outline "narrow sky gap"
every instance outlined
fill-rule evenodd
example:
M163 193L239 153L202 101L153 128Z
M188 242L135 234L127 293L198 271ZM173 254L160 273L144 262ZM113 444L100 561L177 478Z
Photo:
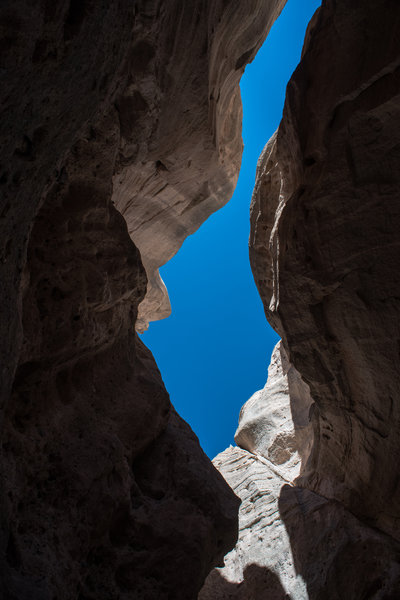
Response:
M152 350L173 403L179 413L191 426L197 435L205 452L212 458L232 443L241 406L257 390L265 385L270 355L278 337L268 324L251 273L248 256L249 208L254 182L257 160L264 146L278 126L281 118L286 86L291 74L299 62L306 27L313 13L320 4L318 0L289 0L286 6L252 64L248 65L241 83L243 107L243 138L245 146L239 180L234 196L227 206L210 217L195 235L189 237L177 255L160 271L168 289L172 306L172 316L165 320L151 323L149 329L142 337L147 346Z

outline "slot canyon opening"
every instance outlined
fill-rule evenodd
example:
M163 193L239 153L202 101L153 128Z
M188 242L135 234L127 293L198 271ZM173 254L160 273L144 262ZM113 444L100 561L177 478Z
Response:
M287 82L300 61L305 32L310 19L320 5L320 0L301 2L289 0L271 30L255 58L246 68L241 80L241 91L243 110L243 123L242 132L244 148L239 179L233 196L227 205L210 216L195 234L188 237L179 251L160 271L167 288L172 308L172 315L163 320L151 322L149 328L142 336L144 343L151 349L176 410L190 425L198 437L202 448L211 459L232 443L240 410L245 401L265 384L272 351L279 338L267 321L249 264L248 251L250 201L254 185L257 162L264 147L277 128L281 119Z
M280 120L286 81L299 60L304 30L317 4L287 0L112 0L101 2L5 0L0 7L1 58L0 231L1 317L0 598L11 600L218 600L272 597L276 600L387 600L400 597L400 490L398 472L400 440L400 243L399 177L400 73L399 45L400 5L397 1L323 0L309 26L302 57L288 84L282 120L259 158L250 214L250 272L247 246L250 200L258 156ZM243 80L245 156L235 198L216 213L232 196L239 172L242 145L239 83L247 61L254 58L284 5L286 9ZM172 317L153 324L143 338L152 348L159 365L135 331L143 331L149 319L168 315L170 303L157 273L188 237L183 249L162 271L172 297ZM265 323L258 292L268 318L282 338L267 363L276 337ZM206 456L190 426L172 407L169 397L198 434ZM271 87L279 91L274 120L274 103ZM283 74L282 55L289 65Z

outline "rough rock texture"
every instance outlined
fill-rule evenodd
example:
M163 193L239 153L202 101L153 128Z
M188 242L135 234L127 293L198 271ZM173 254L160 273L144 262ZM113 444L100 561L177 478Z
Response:
M65 165L65 178L48 193L31 233L24 282L22 314L24 337L10 401L5 409L2 433L5 538L2 589L5 598L45 600L79 598L168 598L171 592L183 599L194 597L209 569L235 541L236 501L203 454L195 437L177 415L171 413L169 398L150 352L144 346L133 331L138 303L144 295L146 279L139 255L129 236L122 216L109 201L110 188L90 178L92 154L98 164L97 142L103 145L101 130L93 129L94 143L78 142ZM183 569L188 576L184 583L172 565ZM186 535L194 528L196 536Z
M288 592L297 600L307 599L305 584L301 577L297 577L290 546L290 540L280 516L278 504L281 487L299 476L302 460L306 463L310 445L310 433L309 414L312 404L308 388L288 360L280 341L273 352L268 373L268 380L263 390L255 393L241 409L235 440L241 448L230 447L215 458L214 464L242 501L239 514L239 540L234 550L225 557L224 569L215 569L209 576L199 596L199 600L216 600L228 598L256 599L266 597L273 599L283 599Z
M153 358L133 332L139 306L147 292L147 306L141 312L142 327L149 313L166 314L156 271L211 212L228 200L238 172L241 150L238 81L283 5L283 0L163 2L153 0L93 2L89 0L15 1L0 5L0 101L2 106L0 160L0 252L2 316L0 322L1 393L1 497L0 548L1 596L8 600L110 600L170 598L186 600L195 597L206 573L234 543L237 527L237 500L200 449L194 435L173 411Z
M288 480L293 480L300 472L300 466L304 472L313 442L312 428L310 422L310 414L313 404L308 387L302 380L298 372L289 362L283 345L280 341L273 351L268 372L268 379L264 388L253 395L241 409L238 428L235 435L235 442L241 447L256 455L261 456L274 464L279 466L280 472L284 473Z
M282 337L290 359L309 386L316 408L313 412L314 444L307 471L300 485L342 503L354 514L393 537L400 539L400 405L399 400L400 378L400 246L399 241L400 219L399 188L400 180L400 58L398 36L400 21L400 4L395 1L326 0L310 24L301 62L289 82L282 123L260 158L252 206L251 253L252 267L268 318Z
M242 152L241 124L242 116L239 82L245 66L254 56L287 0L206 1L193 2L145 3L145 19L141 18L133 31L138 40L130 58L136 79L128 81L116 103L121 127L121 139L114 180L113 201L126 219L129 233L139 249L148 277L147 295L140 306L136 329L141 332L148 327L148 321L164 318L170 314L169 298L157 270L174 255L188 235L196 231L209 215L224 205L233 193L239 172Z
M342 506L308 490L292 486L267 462L243 449L230 447L214 459L214 463L242 501L239 516L240 533L237 545L225 558L225 566L210 573L199 595L199 600L288 600L328 600L397 599L400 591L400 547L389 537L365 525Z
M225 566L214 570L209 575L199 596L199 600L227 600L231 598L247 600L256 600L266 598L273 600L283 600L288 592L296 600L307 599L306 587L301 577L296 575L290 544L290 540L279 512L278 502L281 488L289 482L272 463L241 448L230 447L215 458L213 462L242 501L239 513L239 539L235 548L225 558Z
M273 351L267 385L246 403L241 412L236 441L246 448L230 447L212 461L242 501L239 514L239 539L235 548L225 558L225 567L214 569L209 575L199 595L199 600L257 600L264 598L271 600L339 600L396 599L400 591L400 545L390 537L369 527L349 512L344 506L293 484L300 471L300 456L306 459L309 447L306 434L310 426L305 426L308 413L313 410L308 388L288 360L280 342ZM293 388L289 383L294 380L298 384ZM300 436L298 422L303 424Z

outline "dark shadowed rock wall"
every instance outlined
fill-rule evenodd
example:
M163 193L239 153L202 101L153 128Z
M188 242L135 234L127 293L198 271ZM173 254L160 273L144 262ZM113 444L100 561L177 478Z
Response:
M153 358L134 333L139 306L142 302L139 329L146 326L147 319L168 313L168 300L156 271L209 214L228 200L236 182L241 156L241 108L238 82L247 62L251 60L285 2L278 0L195 2L57 0L32 3L18 0L0 6L1 55L0 59L1 133L0 161L1 375L1 526L0 545L1 597L7 600L193 599L210 569L235 544L238 501L201 450L189 427L174 412Z
M199 600L243 600L267 598L271 600L338 600L342 598L349 600L393 600L400 595L400 544L390 536L368 525L349 511L343 504L296 485L300 473L304 473L312 440L309 417L314 405L310 402L309 388L289 361L280 341L272 355L267 384L250 398L242 408L235 439L240 447L230 447L213 459L213 463L242 501L239 512L239 537L235 548L224 557L224 567L214 569L207 578L199 596Z
M400 480L399 476L400 442L400 356L399 352L400 334L400 203L400 48L398 38L400 22L400 4L394 1L359 2L326 0L310 25L301 62L289 82L283 118L277 133L267 146L260 159L252 207L250 251L253 270L268 318L281 335L291 360L309 386L316 405L313 415L314 445L306 474L298 483L325 496L339 501L364 520L398 539L400 535Z
M239 538L235 548L225 557L225 567L212 570L200 594L201 600L243 600L265 598L272 600L394 600L400 597L400 405L399 401L400 381L400 203L400 4L394 1L324 0L308 27L301 61L289 82L281 124L260 157L251 210L250 259L268 320L282 337L281 352L273 351L267 385L243 406L235 439L240 448L230 447L214 459L214 463L242 501L239 516ZM303 459L300 474L298 467L299 456Z

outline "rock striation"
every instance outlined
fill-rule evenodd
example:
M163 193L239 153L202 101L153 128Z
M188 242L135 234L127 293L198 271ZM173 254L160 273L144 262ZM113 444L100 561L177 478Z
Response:
M150 321L164 318L170 314L168 295L158 271L178 250L187 236L195 232L206 219L228 201L233 193L239 173L242 151L241 125L242 115L239 81L247 63L252 60L287 0L251 0L228 2L213 2L169 3L167 12L160 2L144 2L144 11L135 22L134 35L137 41L130 56L130 67L133 71L116 102L121 131L121 138L113 183L113 201L126 220L129 233L140 251L148 280L147 295L140 305L136 328L142 333Z
M299 481L300 485L340 503L363 521L398 540L400 536L400 495L398 466L400 457L399 351L400 283L399 207L400 57L397 31L400 21L400 5L396 2L366 2L325 0L310 24L301 60L288 85L282 122L260 158L251 211L250 255L254 276L263 301L268 319L281 336L290 360L309 387L315 406L312 416L314 440L307 471Z
M245 600L267 598L273 600L282 600L288 597L298 600L308 599L305 583L296 573L288 534L279 512L279 498L282 487L288 483L279 467L261 457L241 448L231 446L214 459L214 464L241 500L239 515L239 538L235 548L224 559L224 567L215 569L210 573L199 595L199 600L219 600L238 599Z
M289 482L305 470L313 441L313 435L310 420L310 413L313 408L313 402L307 385L302 380L300 375L289 361L283 345L280 341L275 347L271 357L271 361L268 371L268 379L264 388L253 395L241 409L238 428L235 434L235 440L238 446L276 465Z
M154 360L134 332L135 321L143 331L148 320L168 313L168 298L157 271L207 216L228 200L237 178L242 147L240 134L241 110L238 82L246 64L253 58L285 0L163 2L150 0L97 2L70 0L32 2L17 0L0 5L1 58L0 237L1 300L0 339L1 381L1 452L0 595L8 600L117 600L194 599L207 573L235 543L237 531L237 499L201 450L189 427L174 413Z
M226 555L223 568L214 569L208 577L199 595L199 600L257 600L261 598L272 600L336 600L343 597L349 600L396 598L400 590L400 545L390 537L370 527L356 517L341 504L297 485L299 473L304 473L310 447L308 434L310 426L308 417L314 410L308 387L287 359L283 345L279 342L273 353L266 386L246 403L242 409L235 439L242 447L230 447L216 457L213 463L242 501L239 513L239 538L235 548ZM298 384L294 387L290 386L293 379Z
M397 32L400 21L400 6L394 2L364 3L326 0L315 14L307 30L301 62L289 82L281 125L260 156L251 209L250 256L254 275L269 321L282 337L281 352L274 350L267 385L243 406L235 439L242 448L229 448L213 461L242 501L239 518L239 539L235 549L225 557L225 566L210 573L199 596L201 600L255 599L330 600L394 599L400 597L400 497L398 467L400 455L399 420L399 264L399 194L400 60ZM289 376L292 368L300 385L300 412L294 411ZM296 438L296 418L301 414L304 436Z
M289 537L279 511L279 499L282 486L292 482L300 474L302 460L306 464L310 446L307 434L310 428L309 414L313 404L307 386L290 363L280 341L273 351L266 386L250 398L242 408L235 440L240 447L230 447L215 458L213 463L242 501L239 513L239 539L236 546L225 558L225 566L210 573L199 596L199 600L216 600L234 598L244 599L269 597L273 600L284 599L287 593L296 600L308 599L305 581L296 573Z

